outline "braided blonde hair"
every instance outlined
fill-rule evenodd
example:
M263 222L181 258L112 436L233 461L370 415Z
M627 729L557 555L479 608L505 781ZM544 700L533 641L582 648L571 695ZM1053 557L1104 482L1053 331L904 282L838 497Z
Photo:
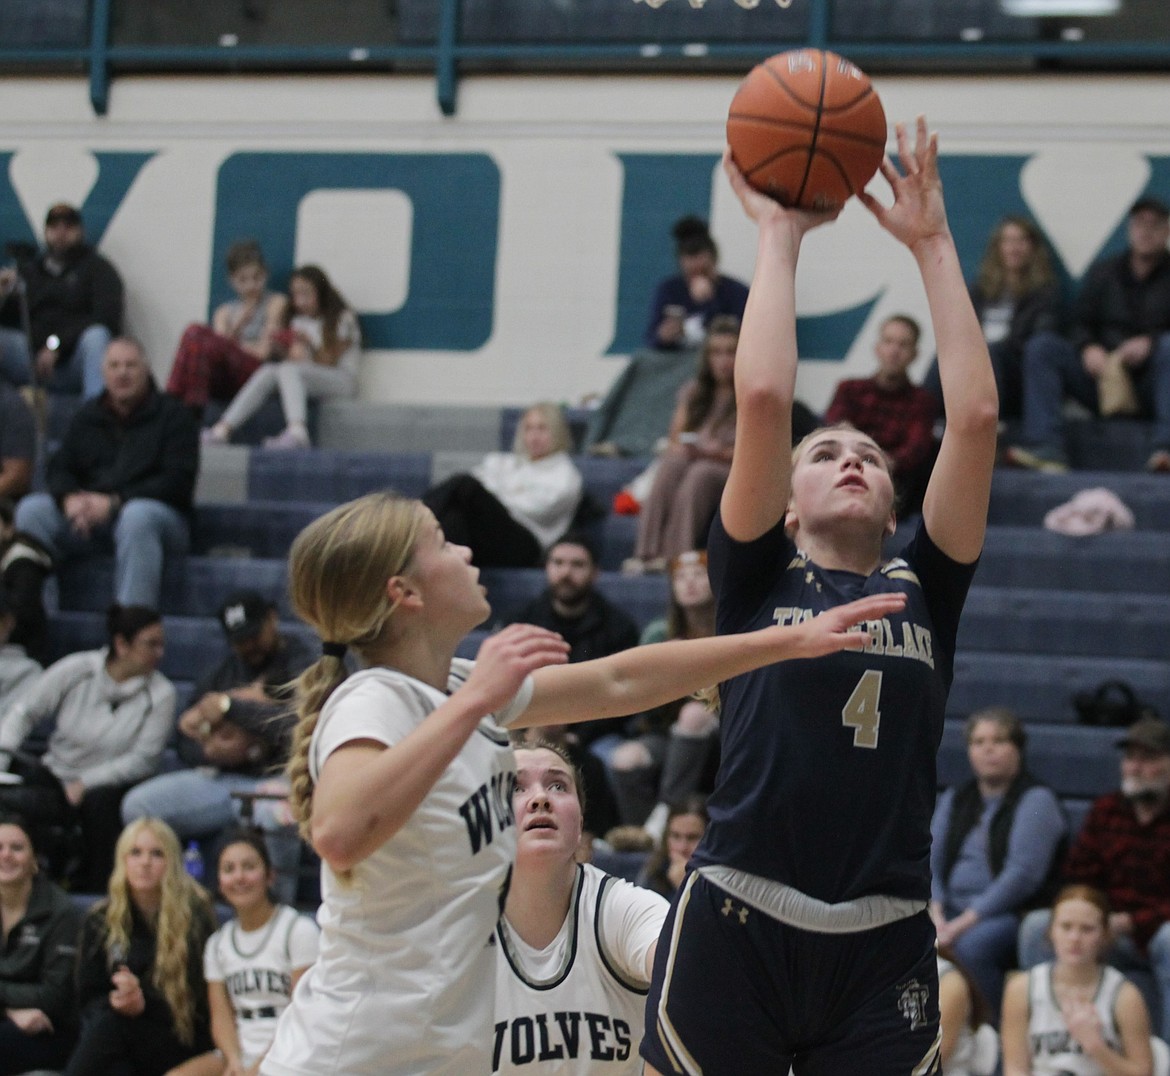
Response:
M132 928L131 903L126 864L133 845L143 831L151 833L163 848L166 870L162 880L151 981L162 994L171 1010L176 1036L188 1046L193 1044L196 1000L191 994L188 973L189 946L196 913L202 910L208 924L212 915L210 900L206 893L184 870L179 841L172 828L159 818L143 817L129 823L119 836L104 911L107 953L129 951ZM203 931L203 940L210 931Z
M381 638L395 607L387 592L386 581L404 571L413 553L424 516L420 502L391 493L374 493L340 506L311 523L298 535L290 551L289 576L292 603L295 613L315 629L324 642L345 644L364 657L366 648ZM342 656L326 653L295 681L297 720L287 769L290 786L290 807L303 835L308 839L312 810L313 782L309 766L309 746L323 706L347 675Z

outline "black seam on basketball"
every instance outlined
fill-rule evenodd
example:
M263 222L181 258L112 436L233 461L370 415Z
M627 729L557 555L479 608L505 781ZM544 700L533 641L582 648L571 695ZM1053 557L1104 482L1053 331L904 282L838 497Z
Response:
M795 205L801 205L811 171L811 167L816 149L819 136L827 77L825 52L821 52L819 96L815 116L815 120L807 153L805 169L798 191L794 199Z
M839 160L831 153L822 150L821 155L822 159L831 164L838 172L850 194L856 194L857 190L853 185L847 172Z
M807 124L786 120L779 120L772 117L742 113L730 113L727 121L737 120L743 122L747 122L780 130L807 131ZM885 148L886 142L885 138L878 140L867 138L853 131L831 128L827 133L834 138L838 138L869 146Z
M830 106L823 106L823 111L827 112L831 114L853 108L858 104L866 100L868 96L875 93L872 86L865 86L857 96L846 102Z
M790 87L774 72L767 62L762 65L764 70L779 88L791 99L805 108L814 111L819 109L820 105L810 105L808 101L794 93ZM820 94L823 100L823 81ZM822 71L822 81L823 79L823 69Z

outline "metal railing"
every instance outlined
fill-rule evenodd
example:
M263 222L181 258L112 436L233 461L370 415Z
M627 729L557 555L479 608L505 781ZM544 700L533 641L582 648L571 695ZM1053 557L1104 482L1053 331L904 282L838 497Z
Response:
M465 40L461 31L464 0L434 0L438 8L434 40L417 43L287 45L222 43L218 45L124 44L111 42L112 0L91 0L87 43L80 47L7 47L0 43L0 71L78 69L87 72L91 105L98 115L107 113L112 79L119 73L152 71L238 72L269 71L390 71L402 69L434 72L438 105L446 116L456 113L459 78L464 71L503 65L512 70L614 66L638 73L711 69L713 63L729 69L750 64L779 49L802 45L838 50L860 64L881 64L887 68L960 65L994 71L997 65L1007 68L1094 65L1119 70L1135 67L1170 71L1170 25L1163 40L1100 41L1068 39L1055 34L1022 40L883 40L837 37L832 34L832 0L809 0L805 35L799 40L771 41L575 41L498 43ZM705 14L716 20L719 5L731 0L710 0Z

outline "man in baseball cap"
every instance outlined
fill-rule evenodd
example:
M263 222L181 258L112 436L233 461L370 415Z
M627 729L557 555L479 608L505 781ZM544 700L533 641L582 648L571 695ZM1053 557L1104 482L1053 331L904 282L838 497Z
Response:
M1103 958L1131 979L1146 999L1154 1032L1164 1037L1170 1032L1170 725L1150 713L1131 725L1115 743L1122 752L1120 789L1095 800L1063 866L1064 883L1092 885L1105 893L1113 910L1109 923L1113 943ZM1020 965L1026 968L1050 958L1046 940L1048 912L1027 915L1019 932Z
M183 840L209 838L236 823L239 806L232 793L257 791L266 778L286 761L294 718L288 686L318 656L299 636L282 633L276 604L258 592L245 590L231 594L220 607L217 617L230 650L196 681L192 705L179 717L180 755L191 768L163 774L134 787L122 802L123 821L149 815L164 819ZM291 900L298 850L295 839L289 842L269 834L269 850L284 886L281 896ZM280 830L279 821L270 808L256 811L255 822L267 830Z

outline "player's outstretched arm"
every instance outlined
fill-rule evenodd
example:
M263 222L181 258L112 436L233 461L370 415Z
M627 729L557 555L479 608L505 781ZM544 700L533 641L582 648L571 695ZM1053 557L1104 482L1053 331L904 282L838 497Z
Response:
M783 660L814 658L845 649L861 649L871 639L868 632L857 627L867 621L878 620L905 607L905 596L901 594L875 595L828 610L796 626L771 627L747 633L639 646L604 658L561 667L545 667L534 673L535 690L531 703L514 724L519 727L559 724L631 714L652 708L762 666Z
M790 483L791 419L798 357L796 336L795 275L801 241L808 230L837 215L788 209L750 186L727 152L724 156L724 170L747 215L759 225L757 258L738 343L734 375L737 410L736 442L729 478L722 497L721 516L729 536L741 541L751 540L771 529L786 513Z
M925 496L923 512L928 533L940 549L959 562L970 563L978 557L983 545L997 437L998 398L987 346L970 300L947 219L938 167L938 136L928 132L925 117L918 117L914 146L904 124L896 125L900 172L887 157L880 168L894 195L894 204L887 207L865 191L859 196L881 225L910 250L918 264L929 306L936 344L947 422L942 444Z
M532 625L514 624L484 641L474 669L464 686L422 720L416 728L392 747L366 738L341 745L326 759L313 795L311 831L313 847L336 871L348 870L369 856L403 827L472 734L482 718L507 706L519 691L526 677L540 667L567 661L568 646L558 634Z

